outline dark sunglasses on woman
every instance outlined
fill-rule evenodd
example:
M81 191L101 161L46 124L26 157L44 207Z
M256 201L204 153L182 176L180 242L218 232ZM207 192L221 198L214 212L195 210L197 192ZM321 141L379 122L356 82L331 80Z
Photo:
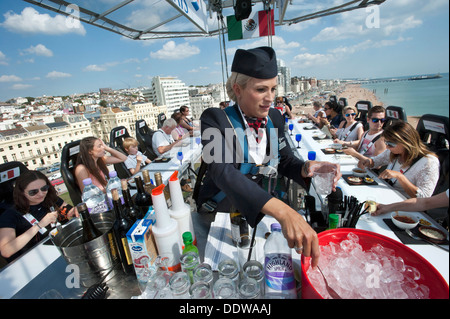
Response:
M46 192L48 191L50 186L48 185L46 185L44 186L39 189L33 189L28 191L28 195L30 196L34 196L38 194L40 189L41 192Z

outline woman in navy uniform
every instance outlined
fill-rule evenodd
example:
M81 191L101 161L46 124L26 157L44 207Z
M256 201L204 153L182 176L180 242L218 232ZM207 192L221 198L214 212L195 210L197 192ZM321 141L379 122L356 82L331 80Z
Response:
M341 174L338 165L324 162L310 161L304 162L293 155L288 142L285 140L284 127L285 122L279 111L271 107L276 92L277 82L277 68L275 51L268 46L247 50L237 50L232 65L232 73L227 82L227 94L236 103L223 110L216 108L211 108L204 111L200 119L201 123L203 151L203 161L208 164L206 173L197 201L199 212L208 210L229 211L231 204L244 215L251 226L255 227L265 214L272 216L279 222L290 247L307 256L311 256L313 265L317 264L319 255L318 236L300 214L283 202L276 198L259 186L262 178L258 172L261 167L267 165L274 166L280 174L292 179L305 187L305 179L310 178L315 170L323 165L335 165L337 174L334 181L333 190ZM233 141L233 135L237 141Z

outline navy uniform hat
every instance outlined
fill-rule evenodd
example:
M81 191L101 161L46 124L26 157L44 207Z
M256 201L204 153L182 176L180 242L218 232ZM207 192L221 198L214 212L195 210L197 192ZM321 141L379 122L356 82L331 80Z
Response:
M270 47L260 47L248 50L238 49L235 54L232 65L231 71L243 74L252 77L260 79L270 79L276 77L278 73L277 68L277 64L275 51Z

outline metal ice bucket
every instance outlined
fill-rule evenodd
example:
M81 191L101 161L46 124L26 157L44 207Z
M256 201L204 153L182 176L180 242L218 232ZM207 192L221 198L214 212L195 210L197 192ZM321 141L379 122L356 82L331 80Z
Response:
M117 259L117 256L112 229L115 219L114 215L112 211L102 213L92 214L91 217L97 228L103 233L100 237L83 244L82 239L82 224L80 218L74 218L68 223L54 236L50 235L53 244L57 247L68 264L76 265L79 267L80 283L85 287L89 287L98 282L106 275L105 282L115 275L116 269L107 274L113 267Z

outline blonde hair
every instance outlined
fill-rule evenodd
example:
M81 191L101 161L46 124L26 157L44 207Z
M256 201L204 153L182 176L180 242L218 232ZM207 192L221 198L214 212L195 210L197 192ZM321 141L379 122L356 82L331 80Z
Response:
M357 111L356 107L352 106L347 106L343 108L342 114L345 115L346 111L349 109L350 109L355 113L358 115L358 109Z
M235 102L237 102L237 98L233 89L233 85L236 83L237 84L243 88L245 88L248 82L252 77L240 73L234 72L233 71L227 81L226 86L227 93L230 99L234 101Z
M403 121L397 121L385 129L382 134L385 140L394 143L401 144L405 149L406 154L405 161L402 166L410 166L414 161L414 160L420 156L432 155L437 157L435 153L431 152L423 142L421 141L420 136L416 129L408 123ZM390 161L392 162L400 155L396 155L391 152L390 157Z
M137 140L131 137L128 137L124 139L122 145L125 150L127 150L132 146L138 146L138 144L139 144Z

